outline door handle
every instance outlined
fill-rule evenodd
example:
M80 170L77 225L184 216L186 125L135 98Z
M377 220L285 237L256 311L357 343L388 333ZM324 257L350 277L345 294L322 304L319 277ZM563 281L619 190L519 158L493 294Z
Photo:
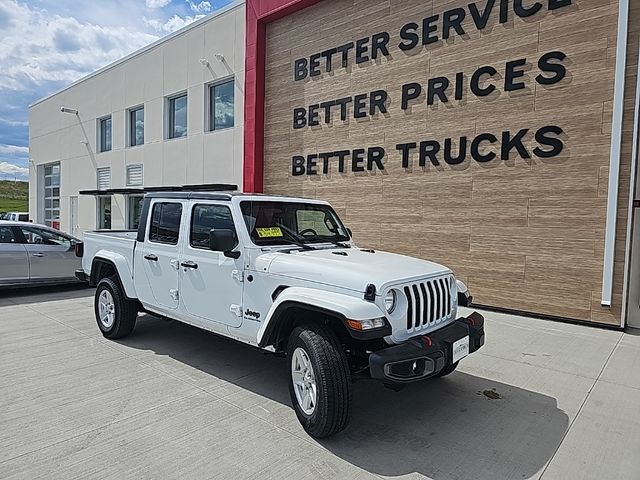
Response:
M149 261L158 261L158 257L156 255L152 254L147 254L149 255L145 255L143 258Z
M31 255L34 257L42 257L46 256L42 253L35 253Z
M197 269L198 268L198 264L192 261L185 261L181 263L181 266L185 268Z

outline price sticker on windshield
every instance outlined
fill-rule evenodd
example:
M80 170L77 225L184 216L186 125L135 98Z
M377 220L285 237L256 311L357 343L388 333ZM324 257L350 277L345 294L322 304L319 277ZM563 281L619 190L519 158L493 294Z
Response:
M280 227L268 227L264 228L255 228L259 238L274 238L283 237L282 231Z

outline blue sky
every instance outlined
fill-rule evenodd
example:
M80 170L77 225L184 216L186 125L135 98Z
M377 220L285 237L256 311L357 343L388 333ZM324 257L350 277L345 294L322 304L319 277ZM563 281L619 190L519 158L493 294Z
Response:
M102 0L98 2L73 0L34 0L28 1L0 0L0 179L28 179L28 105L78 79L168 34L217 9L229 4L232 0Z

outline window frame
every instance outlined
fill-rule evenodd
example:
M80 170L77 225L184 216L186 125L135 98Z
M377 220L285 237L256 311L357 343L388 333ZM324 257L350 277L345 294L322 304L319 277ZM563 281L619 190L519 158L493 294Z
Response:
M138 227L133 227L131 223L131 202L134 198L138 198L144 201L144 195L135 194L127 195L126 202L126 214L127 230L137 230L141 222L141 216L138 220ZM141 203L140 214L142 214L142 205Z
M146 237L146 242L162 245L167 245L174 246L179 245L182 226L182 219L184 215L184 204L180 202L162 201L158 201L153 203L150 207L150 216L151 218L148 222L148 227ZM171 242L154 240L151 238L153 226L153 221L155 209L159 205L180 205L180 222L178 226L177 235L175 243Z
M43 223L47 226L55 229L54 223L59 227L60 219L60 204L61 198L60 194L61 174L61 162L51 162L53 163L44 164L42 170L42 176L43 180L42 187L42 198L43 202L42 205ZM52 207L56 199L58 203L58 207ZM51 179L49 185L47 185L47 178ZM58 190L58 195L53 194L56 189ZM49 207L47 205L47 199L51 202ZM57 166L57 174L53 171ZM47 169L50 169L50 173L47 173ZM57 176L57 183L54 181ZM50 195L46 194L49 190Z
M166 125L166 139L171 140L181 138L186 138L188 135L188 100L189 98L187 90L167 97L166 98L165 106L167 114L165 115ZM175 135L175 101L183 97L184 97L186 102L185 109L186 109L185 116L185 131L184 135L178 136Z
M112 114L97 118L98 126L98 133L97 137L98 149L98 153L102 153L112 151L113 147L113 123ZM105 148L105 139L107 135L103 136L103 125L108 121L110 122L109 127L110 138L109 139L109 149Z
M141 146L145 144L145 128L146 120L145 113L146 115L144 103L143 104L127 109L127 147L134 147ZM137 143L136 128L136 123L134 120L134 115L142 109L142 143Z
M206 85L207 111L207 131L212 132L232 129L236 126L235 119L236 118L235 111L236 102L235 87L235 77L231 76L208 84ZM230 83L232 84L233 102L233 123L231 126L217 127L215 120L215 88L225 85Z
M238 236L238 232L231 208L227 205L220 204L216 203L194 203L191 208L189 226L188 237L189 243L188 241L189 248L199 250L208 250L212 252L220 252L212 250L207 247L204 247L193 245L192 240L193 227L194 223L195 215L195 211L197 207L219 207L228 210L230 219L231 219L233 225L233 229L236 240L234 248L238 246L239 240Z
M113 215L112 217L113 209L113 203L111 195L96 195L96 230L111 230L113 223ZM109 223L109 227L102 226L102 215L101 210L102 202L108 200L109 200L110 214Z

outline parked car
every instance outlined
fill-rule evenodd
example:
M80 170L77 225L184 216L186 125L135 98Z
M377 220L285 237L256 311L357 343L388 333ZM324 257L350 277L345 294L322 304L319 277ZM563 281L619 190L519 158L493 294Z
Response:
M77 282L75 271L81 267L81 256L82 242L78 239L43 225L39 225L27 222L21 222L0 220L0 287L36 284L47 284Z
M174 319L289 358L289 392L298 418L309 435L322 438L344 429L350 416L352 379L362 377L377 379L395 389L413 381L448 375L455 370L460 360L484 345L484 318L476 312L459 319L456 307L469 304L468 290L446 266L406 256L357 247L333 208L323 201L281 197L219 193L170 192L149 194L145 197L138 231L85 233L83 262L77 277L97 286L93 312L102 335L113 340L132 333L139 310ZM428 398L420 408L428 409Z
M28 222L29 220L29 215L28 213L20 212L7 212L4 216L3 220L11 221L15 221Z

